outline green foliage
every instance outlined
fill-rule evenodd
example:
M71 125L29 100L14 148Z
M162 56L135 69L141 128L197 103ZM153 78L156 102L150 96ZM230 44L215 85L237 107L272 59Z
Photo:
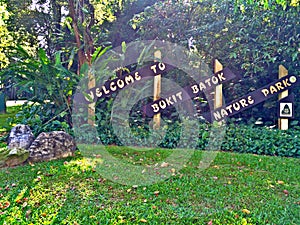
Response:
M300 57L299 51L300 45L299 40L299 13L300 7L289 1L238 1L238 3L231 1L219 1L215 0L211 1L206 1L170 1L158 2L152 7L147 8L131 20L131 24L136 28L137 33L141 39L159 39L178 43L185 46L189 46L188 41L192 38L194 47L197 47L193 50L209 64L216 58L225 66L229 66L237 75L241 75L242 79L233 81L233 83L224 85L224 95L227 102L242 96L271 82L278 79L278 66L281 64L287 68L290 74L299 75L300 67L299 61ZM276 107L276 101L271 101L259 108L256 107L256 111L250 110L244 113L243 117L247 119L253 117L257 118L261 117L265 118L269 116L271 106ZM235 6L243 4L243 12L235 10ZM300 120L300 111L296 111L296 120ZM299 88L295 88L294 92L299 93ZM269 2L268 8L263 6ZM281 7L283 3L287 7Z
M8 29L7 28L7 21L9 18L9 13L7 10L7 6L5 3L1 2L0 3L0 69L6 67L9 63L9 59L7 53L7 48L13 45L13 40L11 35Z
M21 92L28 92L32 96L29 100L29 103L23 106L21 111L17 114L16 118L10 121L11 124L22 123L30 125L36 135L37 134L42 131L61 129L69 131L71 123L71 98L73 94L73 91L78 80L78 76L65 68L60 60L60 52L56 52L55 62L52 62L48 57L43 49L39 49L37 57L30 56L22 47L18 46L16 56L18 60L0 73L4 84L9 82L19 87Z
M151 99L140 101L132 108L128 119L130 128L130 132L123 130L122 126L117 127L113 127L111 118L112 108L114 102L114 98L98 101L96 113L96 120L99 140L105 145L113 145L128 146L132 145L132 139L136 140L144 146L157 146L171 149L178 148L178 144L181 143L181 147L190 148L194 142L197 149L203 150L207 148L209 143L209 148L216 148L212 150L232 151L242 153L249 153L261 155L266 155L290 157L300 158L300 149L299 145L300 131L296 126L292 126L292 128L286 131L264 127L256 127L250 124L246 125L233 123L229 123L224 136L217 137L217 132L213 138L211 135L214 128L214 124L199 122L184 131L182 130L184 122L178 118L176 111L168 111L161 114L162 125L159 132L155 132L152 128L151 118L147 118L140 109L146 104L152 101ZM198 132L198 135L191 135L192 140L182 140L186 137L182 132ZM293 124L297 125L296 120ZM195 130L197 126L199 130Z
M247 125L238 125L233 124L229 125L222 145L220 150L229 151L233 151L243 153L249 153L261 155L271 155L276 156L295 157L300 158L300 148L299 144L300 136L300 130L295 128L284 131L276 129L272 129L265 127L254 127Z

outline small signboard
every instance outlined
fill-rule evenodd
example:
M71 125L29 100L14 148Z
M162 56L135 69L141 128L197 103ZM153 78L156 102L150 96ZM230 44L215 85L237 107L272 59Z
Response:
M278 112L279 118L294 118L294 95L292 94L287 97L280 100L279 103Z

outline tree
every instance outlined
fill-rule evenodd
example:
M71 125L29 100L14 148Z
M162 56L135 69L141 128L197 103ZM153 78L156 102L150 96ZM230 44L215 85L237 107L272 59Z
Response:
M5 67L8 66L9 62L9 59L6 51L8 47L13 45L13 39L10 33L7 28L7 21L9 18L9 13L7 10L6 5L4 2L0 2L0 69Z
M277 79L278 68L279 64L284 64L288 69L290 74L299 74L300 44L299 28L300 29L298 17L300 8L298 3L294 1L269 1L267 6L265 1L238 1L234 2L225 0L221 1L214 0L196 1L191 0L189 1L170 1L158 2L152 7L146 9L132 20L132 24L139 35L140 39L159 39L179 43L188 47L188 42L192 38L200 56L209 64L216 58L220 60L225 66L229 66L238 74L242 75L243 79L227 85L225 95L227 101L234 99ZM248 111L241 115L245 118L249 118L255 114L255 117L269 117L271 113L275 122L276 112L270 108L275 106L275 101L267 104L258 105L259 110Z

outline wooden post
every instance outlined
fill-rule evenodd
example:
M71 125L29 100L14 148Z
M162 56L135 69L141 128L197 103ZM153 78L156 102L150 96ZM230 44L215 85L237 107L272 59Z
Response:
M155 101L159 99L160 99L161 91L161 75L158 75L154 77L154 88L153 95L154 99L153 100ZM154 114L153 121L153 129L156 130L160 128L161 118L161 114L159 113L155 115ZM156 50L154 53L154 57L155 59L154 61L161 59L161 52L160 50Z
M216 86L214 92L215 92L214 97L214 109L216 109L222 107L223 103L223 99L222 84L220 84ZM223 68L223 67L221 63L216 59L215 58L214 65L214 73L216 73L224 69Z
M289 119L285 118L279 118L278 121L278 128L281 130L288 130L289 126ZM288 71L284 66L280 65L279 66L279 71L278 75L279 79L288 75ZM286 90L279 94L278 100L280 100L288 96L288 90Z
M88 105L88 124L94 126L95 124L95 107L96 103L92 103ZM96 84L95 79L95 78L89 71L88 76L88 89L90 89L94 88Z

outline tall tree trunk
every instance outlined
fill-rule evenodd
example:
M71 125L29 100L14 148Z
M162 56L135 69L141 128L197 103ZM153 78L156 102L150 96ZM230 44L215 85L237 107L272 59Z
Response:
M82 10L81 9L77 9L76 11L75 7L74 0L69 0L69 10L70 16L72 19L72 25L74 32L75 37L76 45L78 49L78 68L77 72L78 74L80 73L80 69L85 62L87 62L87 58L85 56L84 47L80 37L80 31L78 27L78 18L79 20L78 10Z
M92 4L88 0L69 0L69 6L70 16L72 19L72 26L74 31L75 39L78 50L78 69L77 73L80 74L80 70L83 64L87 63L90 67L92 63L92 56L94 52L94 45L90 30L94 24L94 8ZM95 121L94 122L95 114L95 103L93 103L88 106L88 122L90 125L94 125ZM88 72L88 89L95 87L95 79L93 75ZM81 8L85 6L89 12L89 18L85 18L84 14ZM82 31L79 30L78 23L83 27ZM74 1L77 3L76 8ZM83 40L80 38L83 37Z

